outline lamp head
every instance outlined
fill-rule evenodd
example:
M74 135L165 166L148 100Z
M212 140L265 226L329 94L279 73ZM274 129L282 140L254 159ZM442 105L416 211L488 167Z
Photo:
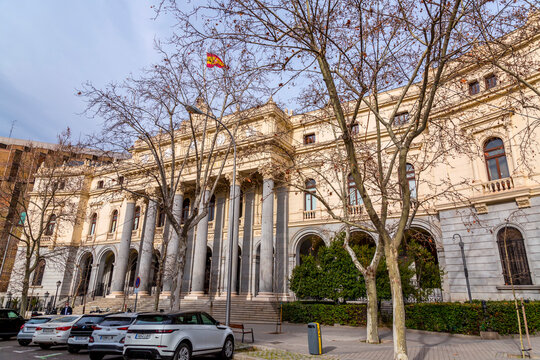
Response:
M194 106L188 105L184 105L185 108L188 113L192 114L196 114L203 115L204 113L198 108Z

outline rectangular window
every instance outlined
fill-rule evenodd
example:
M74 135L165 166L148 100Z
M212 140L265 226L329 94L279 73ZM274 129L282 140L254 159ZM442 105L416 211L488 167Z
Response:
M407 112L404 112L396 114L392 122L393 126L401 126L409 122L409 113Z
M492 74L485 77L485 81L486 89L490 89L496 86L497 84L497 77L493 74Z
M98 181L97 188L99 189L103 189L104 187L104 182L105 181L102 180Z
M306 134L308 135L304 135L304 144L306 145L315 143L315 134Z
M480 91L480 85L478 81L474 81L474 82L469 83L469 95L475 95L479 93Z
M359 125L357 124L352 124L351 127L351 134L354 135L358 134L359 132Z

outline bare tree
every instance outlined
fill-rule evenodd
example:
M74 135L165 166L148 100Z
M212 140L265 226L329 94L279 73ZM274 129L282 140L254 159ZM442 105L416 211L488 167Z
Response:
M427 1L390 0L375 3L362 0L338 1L231 0L220 3L212 2L186 10L171 1L161 1L157 11L173 11L180 24L177 28L177 38L189 38L194 42L210 38L226 40L231 50L249 54L258 60L259 69L274 72L283 79L278 86L308 82L300 100L305 109L327 104L346 154L346 161L359 192L371 227L376 230L386 258L392 288L395 359L407 359L404 304L398 266L398 249L411 222L418 210L418 202L411 198L407 168L413 148L424 139L425 134L434 130L444 136L459 132L452 117L437 118L431 115L436 110L450 107L453 99L441 87L456 80L450 63L475 47L469 33L478 34L475 22L478 11L489 13L503 12L510 13L519 6L532 8L527 2L499 1L494 7L491 2L454 0L437 2ZM351 135L352 125L365 121L366 137L372 139L373 149L366 152L359 151ZM443 149L460 147L451 136L446 142L434 142ZM370 178L366 178L362 168L371 166Z
M80 92L88 101L87 113L94 117L103 119L103 131L92 139L93 144L106 151L112 150L130 152L132 158L111 164L111 176L126 178L120 185L120 191L131 193L157 203L166 218L169 236L164 235L162 244L160 265L158 269L157 288L155 307L159 306L159 292L165 275L173 278L171 308L177 309L179 305L181 280L183 276L188 234L208 213L208 204L225 169L231 171L232 143L223 127L225 126L234 134L247 114L244 110L249 98L247 90L260 79L248 73L226 69L205 69L206 54L185 45L182 50L170 55L158 47L163 58L162 62L145 71L141 77L129 77L121 84L111 84L104 89L98 89L88 82ZM182 218L182 206L176 193L189 190L195 200L188 216ZM241 59L225 58L226 63L233 68ZM187 105L195 105L200 112L188 114ZM176 254L173 259L170 254Z
M28 149L26 160L21 162L20 167L12 182L13 186L3 187L0 196L4 199L10 198L14 193L18 194L12 207L16 215L6 218L7 222L11 223L9 236L17 241L22 250L18 255L15 268L12 273L11 284L21 292L21 311L26 311L28 304L28 293L32 281L39 281L43 274L45 262L48 268L61 270L65 267L67 256L67 250L61 239L78 220L80 215L77 209L77 193L81 188L83 184L82 178L78 172L72 172L69 159L82 150L78 147L70 144L69 129L60 135L58 144L46 154L42 152L40 148Z

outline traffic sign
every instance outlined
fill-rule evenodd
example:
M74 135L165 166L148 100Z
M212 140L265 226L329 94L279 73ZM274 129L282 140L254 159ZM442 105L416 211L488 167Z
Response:
M135 288L139 288L141 281L140 277L137 277L135 283Z

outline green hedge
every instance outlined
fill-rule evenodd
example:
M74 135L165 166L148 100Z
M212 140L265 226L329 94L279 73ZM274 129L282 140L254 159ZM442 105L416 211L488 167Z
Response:
M470 303L422 303L406 305L406 328L430 331L478 335L480 331L495 331L502 335L518 333L516 314L513 302L487 302L487 308L485 316L480 302ZM295 323L317 322L328 325L337 324L355 326L366 326L366 306L362 304L327 304L294 302L283 304L283 320ZM540 302L531 302L525 305L529 330L532 334L540 331ZM389 326L390 324L380 324Z

